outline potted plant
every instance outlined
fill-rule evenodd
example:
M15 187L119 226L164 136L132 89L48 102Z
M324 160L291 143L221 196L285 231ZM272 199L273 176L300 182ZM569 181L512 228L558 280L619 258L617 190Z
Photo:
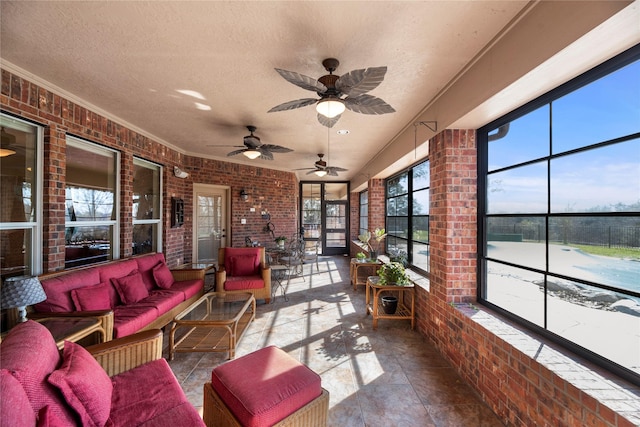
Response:
M288 239L284 236L278 236L274 239L278 247L279 247L282 249L284 249L285 241Z
M366 259L366 254L363 252L358 252L356 255L356 257L357 261L362 262L364 262Z
M407 275L405 267L401 263L397 262L388 262L390 263L383 264L377 272L377 275L380 277L379 284L384 285L392 285L403 286L409 284L410 280L409 276Z
M367 246L369 250L370 254L370 259L376 260L379 252L380 247L380 242L385 238L387 234L384 228L377 228L372 232L367 230L358 236L359 240Z

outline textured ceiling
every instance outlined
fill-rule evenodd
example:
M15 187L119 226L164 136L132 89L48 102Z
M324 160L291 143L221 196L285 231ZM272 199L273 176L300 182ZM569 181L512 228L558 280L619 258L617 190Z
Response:
M526 1L480 1L272 2L165 1L161 2L69 2L65 1L19 2L1 1L1 59L32 74L102 112L166 144L188 154L284 170L311 167L321 152L330 165L349 169L336 179L351 179L395 137L415 120L423 109L528 5ZM317 122L314 105L283 112L267 113L275 104L316 95L287 82L273 69L280 68L316 78L326 74L321 62L330 56L339 59L338 76L354 69L382 66L389 67L383 82L369 93L388 102L397 112L383 115L364 115L347 110L331 131ZM248 125L254 125L263 143L281 145L295 150L291 153L275 154L275 160L249 160L241 155L226 157L233 147L212 147L208 145L241 145ZM350 133L344 137L335 132L346 128ZM317 178L298 171L301 179Z

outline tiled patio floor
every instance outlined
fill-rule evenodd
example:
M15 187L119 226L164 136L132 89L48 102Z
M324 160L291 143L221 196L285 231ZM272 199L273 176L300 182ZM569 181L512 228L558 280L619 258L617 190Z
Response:
M418 333L411 330L409 321L380 320L377 331L372 330L371 317L366 315L364 286L354 291L349 282L349 259L341 256L333 257L321 257L319 273L315 265L304 265L304 275L291 280L287 289L288 303L280 295L270 304L258 303L256 319L246 332L237 349L237 357L268 345L277 345L318 373L322 379L322 384L330 393L329 425L345 427L408 426L453 426L457 427L502 426L501 422L493 413L462 380L434 348ZM179 353L170 364L192 404L202 411L202 386L209 379L212 368L226 361L226 353ZM168 341L165 333L165 348Z

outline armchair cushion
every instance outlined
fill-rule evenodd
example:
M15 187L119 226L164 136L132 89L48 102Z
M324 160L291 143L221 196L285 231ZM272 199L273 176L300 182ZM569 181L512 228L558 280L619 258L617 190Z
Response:
M256 265L257 255L239 255L230 257L230 276L244 276L255 275L257 267Z
M171 272L165 263L162 262L153 267L152 272L156 284L159 288L166 289L170 289L175 281Z
M63 362L60 368L50 373L48 381L59 389L67 402L76 412L80 418L83 426L100 427L104 426L110 414L113 385L108 375L86 349L75 343L66 341L63 352Z
M265 285L264 280L259 276L242 276L230 277L228 276L224 284L224 291L233 291L253 289L262 289Z
M10 372L13 377L19 382L30 402L34 415L46 406L66 425L75 425L76 421L72 410L65 404L56 388L47 381L49 374L56 369L60 361L60 354L52 335L43 325L32 320L16 325L3 340L0 352L2 367ZM9 419L3 411L2 418Z
M112 281L122 301L125 305L129 304L133 304L149 296L149 292L146 288L142 279L142 275L135 269L131 274L120 278L114 278Z
M114 426L128 426L141 425L146 422L150 425L161 426L203 426L203 421L188 401L166 360L161 358L142 365L112 377L114 386L111 404L112 408L111 417Z
M77 310L80 311L103 310L108 310L112 308L109 288L111 287L110 283L105 282L98 285L91 286L75 289L71 291L71 296Z
M10 372L5 369L0 369L0 395L3 397L0 400L0 413L4 419L9 420L16 425L33 426L36 421L35 414L31 406L28 398L24 390L18 381L12 376ZM0 425L5 426L4 422L0 421Z
M224 249L224 263L225 269L230 276L245 276L259 274L258 270L261 263L261 247L236 248L228 247Z

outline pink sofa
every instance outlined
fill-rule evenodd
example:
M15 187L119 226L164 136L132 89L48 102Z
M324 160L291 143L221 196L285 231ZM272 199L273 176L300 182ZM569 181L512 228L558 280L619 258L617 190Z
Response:
M72 342L65 342L64 350L60 353L50 332L39 323L30 320L14 327L0 345L0 426L117 426L154 426L158 427L205 426L198 412L189 402L165 359L161 359L162 335L161 330L149 330L86 349ZM116 370L110 372L104 368Z
M38 318L57 315L94 316L102 318L107 339L123 337L139 331L164 327L180 312L204 294L204 271L196 269L168 270L163 253L154 253L98 265L40 276L40 280L47 296L46 300L33 306L35 312L29 318Z

